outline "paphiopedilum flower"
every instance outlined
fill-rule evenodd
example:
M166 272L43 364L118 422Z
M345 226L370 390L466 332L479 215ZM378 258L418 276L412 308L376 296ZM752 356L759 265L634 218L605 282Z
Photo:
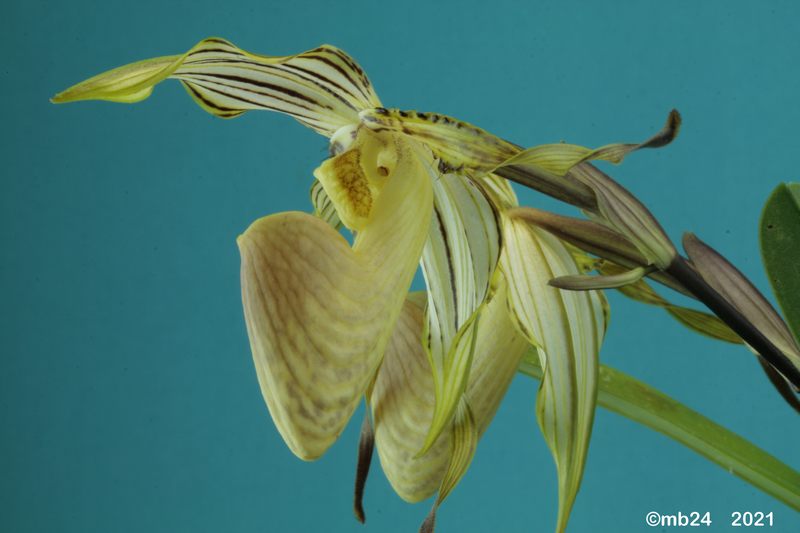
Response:
M612 180L587 163L594 158L617 162L634 150L667 144L678 130L679 117L673 112L664 130L644 143L611 145L594 150L562 143L523 149L467 123L442 115L384 108L360 66L340 49L326 45L295 56L273 57L248 53L219 38L205 39L184 54L141 61L96 76L55 96L55 102L95 99L131 103L149 97L155 85L168 78L179 80L202 109L222 118L233 118L249 110L272 110L287 114L328 138L331 156L315 170L311 196L316 215L294 212L272 214L254 222L238 239L242 260L242 299L253 358L264 399L277 429L292 452L306 461L320 457L338 437L365 396L373 423L364 427L365 443L375 440L383 469L399 496L416 502L440 491L433 512L422 527L432 530L436 507L461 479L521 359L533 346L545 371L538 397L537 418L557 464L560 494L557 530L563 531L582 476L597 395L598 355L606 324L607 307L599 292L564 292L547 284L553 279L574 279L582 273L573 250L551 234L514 213L518 202L506 179L514 180L581 207L626 246L625 253L635 256L631 268L666 267L677 252L647 210ZM407 295L419 262L428 289L424 295ZM354 234L352 245L337 231L341 224Z

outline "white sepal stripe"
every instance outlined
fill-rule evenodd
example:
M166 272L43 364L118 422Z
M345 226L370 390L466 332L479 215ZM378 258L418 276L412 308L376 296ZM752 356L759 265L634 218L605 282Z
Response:
M436 395L436 409L429 436L421 452L432 445L453 414L467 381L474 341L475 325L479 309L486 299L499 257L501 236L498 226L498 215L483 189L466 176L445 174L433 182L434 196L434 213L427 242L422 255L422 270L428 289L428 299L425 335L433 372Z
M337 48L327 44L294 56L268 56L249 53L221 38L207 38L184 54L142 61L114 69L78 84L54 97L54 103L93 99L127 102L139 101L149 96L154 85L169 77L180 80L194 100L206 111L222 118L233 118L249 110L263 109L286 113L321 134L329 136L342 126L358 123L360 110L380 106L380 102L363 70L352 58Z
M509 297L512 310L521 331L537 348L545 373L537 398L537 419L556 463L559 482L558 532L564 531L572 504L579 488L590 438L596 401L598 370L598 355L604 332L605 317L601 299L595 291L580 292L564 291L548 286L549 280L564 275L577 275L579 270L571 254L560 241L545 231L514 218L506 217L503 222L504 244L501 266L509 281Z

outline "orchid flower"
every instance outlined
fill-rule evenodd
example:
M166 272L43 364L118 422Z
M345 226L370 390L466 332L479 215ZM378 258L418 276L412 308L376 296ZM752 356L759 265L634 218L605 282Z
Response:
M220 118L234 118L251 109L283 112L327 138L331 156L314 171L310 194L315 213L281 212L256 220L237 240L241 254L241 283L244 314L257 377L268 410L287 447L302 460L316 460L336 441L364 397L369 408L362 435L356 514L363 521L360 497L374 441L385 474L399 496L412 503L439 494L421 530L432 531L437 507L459 482L526 352L534 349L543 374L537 402L537 419L557 465L559 488L558 531L564 531L582 476L597 398L600 351L609 311L601 291L568 291L557 288L592 289L632 285L648 274L686 290L667 273L678 252L646 209L588 161L600 159L617 163L635 149L663 146L675 138L680 120L673 112L663 131L644 143L609 145L595 150L562 143L523 149L467 123L438 114L384 108L363 70L344 52L328 44L294 56L276 57L251 54L220 38L208 38L181 55L153 58L111 70L78 84L52 98L57 103L91 99L130 103L146 99L156 85L167 78L179 80L199 107ZM586 282L586 254L560 239L569 237L520 208L508 180L516 181L582 208L621 250L611 261L631 270ZM428 291L408 294L419 263ZM339 230L341 225L353 234L352 246Z

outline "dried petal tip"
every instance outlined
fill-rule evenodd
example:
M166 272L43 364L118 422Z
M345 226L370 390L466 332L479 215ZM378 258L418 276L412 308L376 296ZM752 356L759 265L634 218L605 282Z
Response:
M436 514L438 509L438 501L432 507L428 515L427 515L420 528L419 533L434 533L435 527L436 518Z
M362 425L358 449L358 454L354 494L354 512L357 519L361 524L365 523L365 514L363 506L363 501L364 491L374 450L374 434L368 413L365 413L364 420Z
M679 133L682 122L682 118L677 109L672 109L667 118L665 125L662 130L646 141L640 144L638 148L657 148L665 146L671 143L676 138Z

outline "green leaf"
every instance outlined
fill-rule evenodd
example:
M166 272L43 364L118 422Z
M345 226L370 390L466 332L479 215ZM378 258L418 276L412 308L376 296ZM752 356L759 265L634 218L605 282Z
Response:
M800 183L785 183L777 186L766 203L760 220L760 232L762 259L771 284L789 327L800 344Z
M601 364L598 397L598 404L603 407L663 434L691 449L735 475L796 510L800 510L800 474L768 453L739 436L652 387L634 378L607 366ZM526 354L519 372L540 380L543 373L535 351L531 350Z

